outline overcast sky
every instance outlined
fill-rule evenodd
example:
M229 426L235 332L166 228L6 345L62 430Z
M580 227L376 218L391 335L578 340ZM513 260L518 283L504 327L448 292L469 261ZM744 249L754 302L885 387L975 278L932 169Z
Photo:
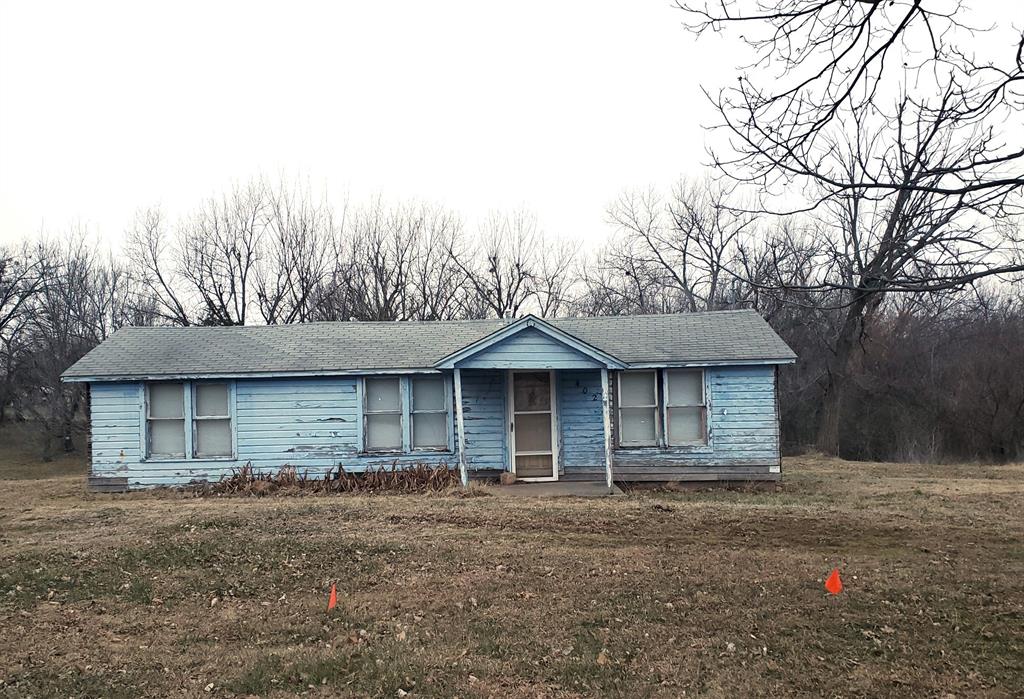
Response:
M137 208L160 203L173 217L187 211L203 198L260 174L301 178L336 201L362 201L374 195L439 203L462 212L470 225L492 209L523 207L535 211L545 232L593 241L606 236L605 208L623 188L670 183L685 173L700 173L705 154L702 124L712 118L698 87L732 79L735 60L717 37L696 40L682 28L683 15L665 0L524 2L123 2L0 2L0 243L44 230L55 234L81 224L116 244Z

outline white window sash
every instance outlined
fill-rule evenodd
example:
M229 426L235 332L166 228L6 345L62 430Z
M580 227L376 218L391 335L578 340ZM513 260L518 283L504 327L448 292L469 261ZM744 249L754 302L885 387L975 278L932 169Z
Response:
M451 401L449 381L447 377L442 377L441 386L443 404L442 408L428 409L415 409L415 378L409 378L410 394L410 449L414 451L450 451L450 429ZM424 446L416 446L415 429L417 415L445 415L445 435L443 444Z
M669 447L682 446L704 445L708 443L707 394L705 370L691 370L663 369L663 380L665 399L665 406L662 412L665 427L666 443ZM686 440L674 441L671 435L669 411L674 408L699 408L701 437L696 440ZM672 402L671 397L672 393L670 383L672 379L672 373L685 373L698 373L700 392L700 398L698 403L684 403Z
M411 449L414 451L445 451L449 450L449 439L448 420L449 410L422 410L411 412L410 429L411 427ZM443 415L445 418L445 435L443 444L416 446L415 429L416 422L415 418L418 416L425 416L428 415Z
M623 447L653 447L659 445L662 433L661 426L662 420L659 407L658 370L644 370L640 371L621 371L617 373L616 381L617 407L618 444ZM653 409L654 415L655 436L653 441L627 442L623 440L622 418L624 409ZM626 374L651 374L653 378L653 394L654 402L650 404L638 404L622 405L622 377Z
M362 438L363 442L362 449L364 453L405 453L404 444L407 427L407 418L405 408L407 404L406 395L408 388L401 377L370 377L362 378ZM397 416L402 443L395 447L372 447L367 444L368 432L368 416ZM398 409L372 409L368 402L369 395L368 384L376 379L397 379L398 397Z
M186 459L188 454L187 433L188 416L185 406L185 398L188 388L187 383L179 382L172 382L164 385L182 385L182 396L181 415L176 417L156 416L152 415L152 387L157 384L146 383L144 400L145 404L145 446L144 453L147 459L160 460ZM157 422L169 422L180 423L182 427L182 452L166 453L153 453L153 432L152 425Z
M199 394L199 387L203 383L193 382L189 385L192 404L192 444L191 451L193 460L228 460L233 459L236 451L235 443L234 420L232 414L232 384L223 382L210 382L210 385L224 386L226 394L226 414L218 415L201 415L198 410ZM231 442L229 454L221 455L199 455L198 450L198 423L206 421L227 421L229 434Z
M227 386L227 413L223 415L199 415L196 407L197 393L196 388L202 382L172 382L182 386L182 417L151 417L151 388L156 382L144 382L144 403L145 429L143 435L143 453L148 461L233 461L237 455L237 436L235 425L234 403L235 399L235 381L216 381L215 384ZM227 421L231 442L231 453L227 455L211 456L197 456L196 451L197 440L196 431L196 424L204 420ZM185 444L183 453L167 454L153 453L150 423L158 421L172 421L181 422L183 426Z
M452 438L453 404L451 378L443 375L443 388L444 408L414 410L413 381L415 377L410 375L397 377L399 381L399 409L389 410L374 410L367 405L367 382L380 378L395 378L380 376L365 376L361 378L360 387L361 395L361 421L362 429L360 451L366 454L405 454L439 452L449 452L453 451ZM367 443L367 418L371 415L390 415L399 417L400 432L403 436L403 446L390 448L371 447ZM445 444L421 447L415 446L415 415L445 415Z

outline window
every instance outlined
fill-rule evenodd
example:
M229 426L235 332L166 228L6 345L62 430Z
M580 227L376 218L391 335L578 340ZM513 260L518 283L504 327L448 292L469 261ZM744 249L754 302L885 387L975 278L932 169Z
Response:
M624 447L665 446L688 446L708 444L707 411L704 371L699 369L666 369L662 370L627 371L618 373L617 409L618 413L618 445Z
M149 385L147 405L148 456L167 457L185 457L185 447L184 383L163 383Z
M216 457L228 457L232 455L231 423L229 405L229 386L224 383L203 383L194 385L194 405L193 410L194 430L193 451L195 458Z
M231 411L231 385L227 383L186 382L180 383L160 383L146 384L146 454L149 459L196 459L231 458L234 452Z
M363 408L363 436L361 449L366 452L447 451L452 448L450 434L452 404L450 379L439 375L423 375L421 376L366 377L362 380Z
M657 371L627 371L618 374L619 399L618 403L619 423L619 443L624 446L653 446L657 444L659 435L657 375Z
M365 383L365 446L368 451L400 451L403 447L403 416L400 378L366 378Z
M412 378L412 445L414 449L448 449L448 405L446 387L446 380L442 377Z
M706 411L703 370L665 370L666 388L666 428L667 442L669 446L679 446L706 442Z

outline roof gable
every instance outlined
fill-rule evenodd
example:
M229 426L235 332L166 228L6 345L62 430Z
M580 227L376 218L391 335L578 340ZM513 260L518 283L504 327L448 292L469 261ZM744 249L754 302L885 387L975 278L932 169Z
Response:
M434 367L447 369L456 367L477 368L595 368L604 367L622 370L626 365L615 357L532 315L528 315L452 353L435 363Z

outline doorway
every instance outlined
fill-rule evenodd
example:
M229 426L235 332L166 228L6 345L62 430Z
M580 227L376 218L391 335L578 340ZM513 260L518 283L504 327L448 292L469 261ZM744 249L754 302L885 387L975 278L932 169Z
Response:
M556 404L554 390L554 371L517 371L509 371L509 413L511 417L509 426L510 450L512 457L512 469L519 480L558 480L557 460L557 446L555 420Z

